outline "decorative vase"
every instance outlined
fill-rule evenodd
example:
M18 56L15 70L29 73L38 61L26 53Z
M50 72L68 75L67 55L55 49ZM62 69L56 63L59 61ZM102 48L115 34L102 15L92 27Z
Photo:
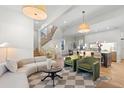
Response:
M47 59L47 69L51 69L52 63L51 64L51 59Z

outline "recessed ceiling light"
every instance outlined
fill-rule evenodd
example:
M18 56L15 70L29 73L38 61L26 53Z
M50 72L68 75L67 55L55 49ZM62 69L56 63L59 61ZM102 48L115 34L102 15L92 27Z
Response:
M64 24L68 22L66 21L64 21Z
M109 30L111 28L109 27L105 28Z

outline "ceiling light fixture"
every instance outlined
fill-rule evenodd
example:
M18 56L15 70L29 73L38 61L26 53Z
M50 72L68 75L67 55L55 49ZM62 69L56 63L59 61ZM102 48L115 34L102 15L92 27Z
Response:
M23 9L23 13L27 16L33 19L38 20L43 20L47 18L46 10L45 6L41 5L33 5L35 6L31 5L27 5L29 6L24 6Z
M83 22L84 23L80 24L78 32L82 33L87 32L91 31L90 30L90 28L88 24L87 25L84 15L85 17L84 13L85 15L85 11L82 11L83 15Z
M64 21L64 24L68 23L66 22L68 21Z
M105 28L108 30L111 28L109 26Z

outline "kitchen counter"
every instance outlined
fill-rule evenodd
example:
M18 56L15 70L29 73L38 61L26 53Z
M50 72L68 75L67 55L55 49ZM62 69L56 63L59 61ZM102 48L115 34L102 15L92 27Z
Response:
M111 66L112 58L112 53L110 52L102 52L101 54L102 58L101 56L102 65L106 67L107 67Z

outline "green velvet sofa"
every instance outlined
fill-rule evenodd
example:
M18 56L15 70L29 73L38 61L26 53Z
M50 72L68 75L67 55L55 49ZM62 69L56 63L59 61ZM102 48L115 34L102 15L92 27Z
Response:
M83 70L89 72L93 74L93 81L95 81L98 77L99 79L100 73L100 61L97 59L93 57L87 57L83 58L77 61L76 64L77 62L77 67L76 68L78 73L80 71L78 70Z
M76 67L77 63L76 64L77 60L81 59L82 57L78 55L72 55L70 56L65 57L64 64L64 66L71 66L73 69L73 71L76 71L76 69L77 65Z

